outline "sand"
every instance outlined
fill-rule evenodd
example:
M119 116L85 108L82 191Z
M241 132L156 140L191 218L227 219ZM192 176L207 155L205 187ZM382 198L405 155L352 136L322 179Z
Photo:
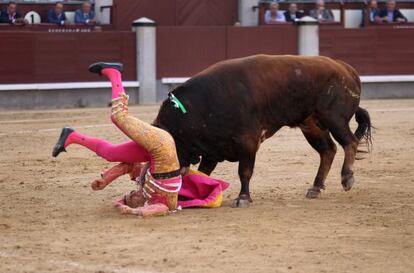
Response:
M51 151L63 125L69 125L86 134L106 138L114 142L127 140L109 121L109 108L91 109L0 112L0 272L181 272L362 272L414 272L414 100L373 100L360 103L370 111L375 128L373 134L374 148L371 154L355 164L356 183L350 192L344 192L340 184L340 169L344 154L340 146L327 181L327 188L318 200L306 200L305 193L312 182L319 163L319 156L308 144L298 129L284 128L262 145L257 157L255 172L251 182L251 190L254 203L247 209L231 208L232 200L237 196L240 186L237 175L237 164L226 162L219 164L212 176L231 182L231 187L226 191L222 208L213 209L188 209L166 217L146 219L118 214L113 205L114 200L135 186L125 176L101 192L91 191L90 184L103 169L111 165L80 146L70 146L67 152L56 159L51 157ZM149 122L155 117L159 106L131 107L131 113Z

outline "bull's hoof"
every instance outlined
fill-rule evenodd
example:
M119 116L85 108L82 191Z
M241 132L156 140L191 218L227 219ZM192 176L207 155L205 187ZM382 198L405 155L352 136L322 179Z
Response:
M351 190L352 187L355 181L353 175L354 174L349 174L342 177L342 183L341 181L344 190L347 191Z
M249 195L240 195L239 197L234 200L232 207L235 208L247 208L249 207L252 200Z
M321 189L318 187L311 187L313 188L309 188L307 194L306 193L306 198L310 199L314 199L320 197L321 193Z

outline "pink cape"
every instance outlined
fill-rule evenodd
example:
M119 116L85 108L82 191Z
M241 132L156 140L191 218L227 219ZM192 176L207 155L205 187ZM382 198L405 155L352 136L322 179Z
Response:
M179 192L179 198L178 205L183 208L204 206L213 202L221 195L223 191L229 187L229 183L203 175L195 174L188 174L183 177L182 187Z

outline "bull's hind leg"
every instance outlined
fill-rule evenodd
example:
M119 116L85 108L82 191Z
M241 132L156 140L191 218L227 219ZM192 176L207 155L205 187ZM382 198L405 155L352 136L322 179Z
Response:
M253 172L255 161L257 146L258 141L248 141L240 147L239 159L240 157L238 171L241 183L241 190L238 197L234 201L233 207L243 208L248 207L252 201L250 195L249 186L250 180L253 174Z
M331 167L334 158L336 153L336 146L329 134L329 132L318 127L314 120L310 118L306 120L301 128L302 132L309 143L320 155L320 163L319 168L312 187L308 189L306 196L308 198L316 198L321 194L321 189L325 189L325 185L324 183Z
M325 123L335 140L343 147L345 155L344 161L341 172L341 182L343 187L345 191L349 191L352 187L354 183L353 168L354 163L358 145L358 141L352 132L349 127L349 121L339 118L334 120L331 116Z
M254 154L239 161L239 168L238 170L241 183L241 190L238 197L234 201L233 207L244 208L249 207L249 206L252 201L251 197L250 196L249 186L250 180L253 174L254 165L255 161L255 154Z

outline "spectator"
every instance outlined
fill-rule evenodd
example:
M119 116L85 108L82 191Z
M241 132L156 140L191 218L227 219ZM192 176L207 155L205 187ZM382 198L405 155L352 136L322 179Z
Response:
M278 3L273 3L270 5L270 9L265 12L264 19L265 24L273 24L286 22L286 19L282 11L279 11L279 7Z
M60 25L64 25L67 23L67 19L66 18L65 13L63 10L63 6L62 2L56 2L54 9L49 10L48 15L48 22L50 23L54 23Z
M81 7L81 9L76 10L75 15L75 19L74 17L75 24L94 25L98 24L97 23L97 21L95 19L95 15L94 11L91 10L91 3L88 1L84 1Z
M407 22L407 18L396 8L396 1L394 0L388 0L386 5L386 9L381 10L379 16L381 21L388 23L399 22Z
M16 2L12 1L10 1L7 6L7 8L1 11L0 14L0 23L17 24L26 24L28 23L17 10L17 6Z
M332 11L328 9L325 9L325 4L323 0L317 0L315 5L315 9L311 10L309 14L312 17L322 22L332 22L334 21L334 17Z
M380 22L379 13L380 15L380 10L378 7L377 0L370 0L369 4L367 9L362 11L362 18L361 27L363 27L364 26L366 21L365 20L366 16L368 16L368 21L371 23L376 23Z
M289 8L284 14L285 17L287 22L294 22L303 17L304 15L302 12L298 11L297 6L295 3L291 3L289 6Z

